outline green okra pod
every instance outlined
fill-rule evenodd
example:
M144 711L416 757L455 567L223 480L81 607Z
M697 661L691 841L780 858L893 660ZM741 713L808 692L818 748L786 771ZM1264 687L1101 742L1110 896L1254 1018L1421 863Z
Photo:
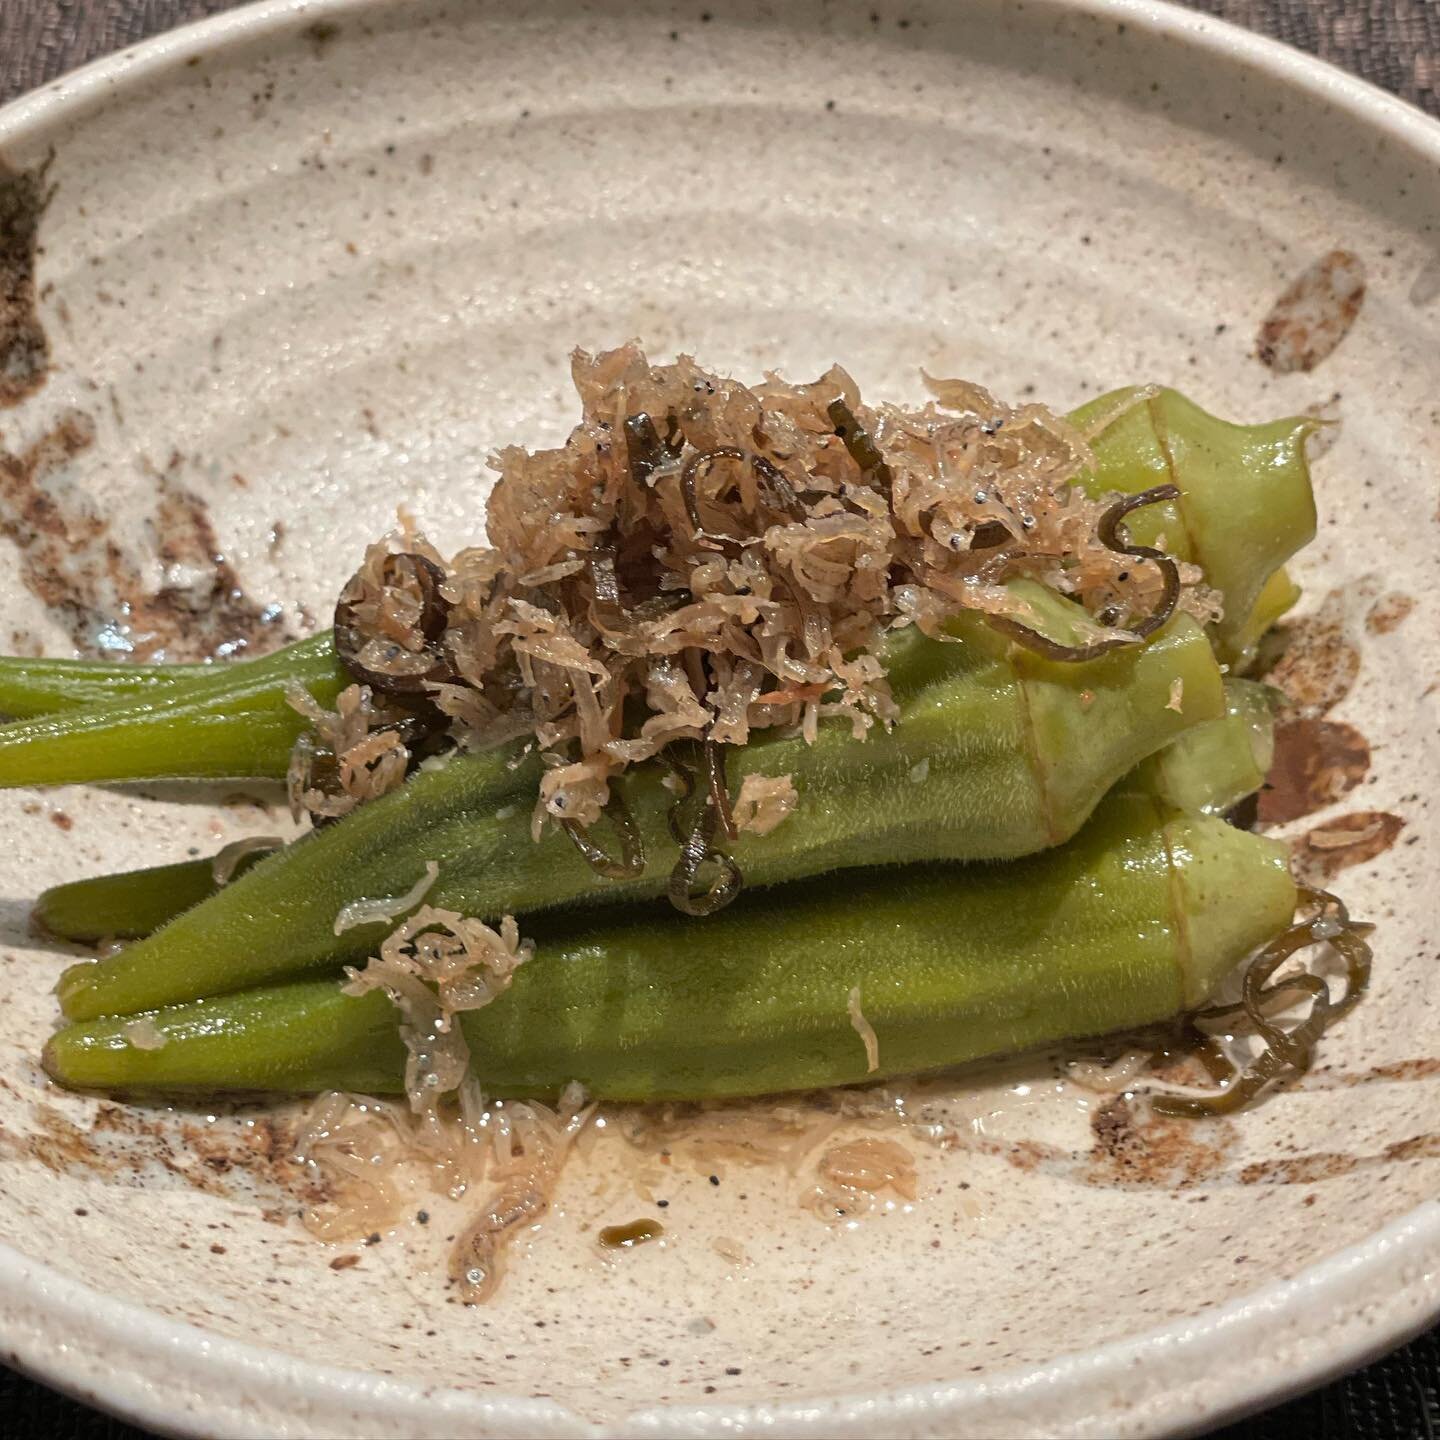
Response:
M1321 422L1305 415L1254 426L1233 425L1210 415L1172 389L1151 393L1121 390L1096 398L1070 416L1082 427L1116 411L1128 399L1136 399L1091 441L1097 466L1088 488L1132 492L1168 482L1180 486L1181 499L1148 507L1126 521L1134 542L1151 545L1163 534L1169 554L1202 566L1207 583L1222 594L1225 612L1213 629L1222 660L1235 660L1256 640L1254 614L1272 576L1315 535L1316 516L1305 443ZM1261 630L1288 606L1283 605L1262 624ZM1266 603L1277 604L1279 597L1273 590Z
M83 662L0 659L0 713L39 715L74 709L71 718L0 727L0 786L197 777L281 776L302 723L282 709L286 684L300 683L327 701L345 680L328 631L257 661L206 667L183 666L168 680L162 667L109 666ZM1314 535L1315 516L1304 445L1316 422L1305 417L1256 426L1231 426L1167 391L1118 391L1093 401L1070 417L1082 425L1117 416L1093 441L1096 469L1080 481L1092 494L1140 490L1172 481L1183 491L1180 501L1148 506L1125 520L1134 541L1149 545L1161 534L1175 556L1201 564L1225 605L1225 617L1213 628L1223 659L1243 662L1263 631L1295 598L1278 567ZM262 726L240 722L242 693L255 710L257 694L268 697L270 715Z
M1192 725L1223 715L1224 689L1210 645L1195 622L1181 615L1149 642L1078 665L1046 661L1002 639L978 616L961 616L951 645L900 633L890 677L902 714L893 728L856 742L846 725L825 724L814 744L772 733L731 752L731 788L748 775L790 775L799 797L798 812L766 836L742 833L730 849L750 883L761 886L877 861L1007 859L1060 843L1075 833L1107 790L1135 764ZM529 832L540 767L534 756L514 768L494 751L430 771L277 854L159 931L102 963L67 970L59 987L63 1009L74 1018L131 1012L298 975L365 954L384 931L376 924L334 934L335 916L351 900L404 892L435 862L440 870L429 901L480 918L525 915L562 905L641 899L664 894L676 848L668 827L674 796L658 763L635 767L623 782L623 795L650 860L643 873L627 879L598 878L562 831L549 827L536 842ZM1083 623L1083 612L1039 585L1022 588L1049 633L1069 641Z
M148 935L223 887L216 877L214 859L202 858L69 882L43 891L31 912L37 930L58 940L89 943L106 939L128 940ZM235 865L231 880L248 870L267 851L256 851L242 857Z
M348 679L339 665L328 636L318 636L263 660L209 668L157 697L149 691L48 714L0 727L0 787L164 778L283 778L295 740L309 725L286 701L286 692L294 685L308 690L323 704L330 704Z
M1128 787L1110 797L1079 837L1060 848L1001 866L919 866L822 878L745 897L719 916L692 921L660 908L585 918L572 913L528 926L538 950L495 1003L460 1017L481 1086L494 1095L549 1095L578 1079L594 1097L616 1100L703 1099L842 1084L933 1069L1075 1037L1144 1025L1199 1006L1240 959L1287 925L1297 899L1282 845L1207 817L1169 812L1150 796ZM405 1066L395 1010L381 991L350 998L333 979L262 989L161 1009L149 1016L143 1047L125 1019L102 1019L60 1030L45 1049L45 1068L62 1084L106 1089L399 1091ZM872 1071L846 1003L853 989L878 1042L878 1068Z
M1145 761L1132 776L1172 808L1220 815L1262 785L1273 755L1273 716L1267 687L1254 682L1231 678L1225 681L1226 714L1191 727ZM32 914L42 930L58 939L87 942L107 937L130 939L148 935L222 888L215 880L212 860L207 858L73 881L43 891ZM254 854L241 863L247 868L260 857Z

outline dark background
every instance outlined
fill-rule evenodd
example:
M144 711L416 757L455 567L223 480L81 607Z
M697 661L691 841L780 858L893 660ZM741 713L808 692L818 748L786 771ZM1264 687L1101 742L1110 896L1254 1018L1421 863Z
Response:
M1332 61L1440 116L1440 0L1180 0L1183 4L1251 27ZM1440 1429L1440 1332L1440 1327L1382 1361L1311 1394L1218 1432L1214 1440L1422 1440L1435 1440ZM89 60L180 23L231 8L237 0L0 0L0 103ZM0 1432L19 1437L42 1436L50 1440L141 1440L142 1432L64 1398L12 1372L0 1368Z

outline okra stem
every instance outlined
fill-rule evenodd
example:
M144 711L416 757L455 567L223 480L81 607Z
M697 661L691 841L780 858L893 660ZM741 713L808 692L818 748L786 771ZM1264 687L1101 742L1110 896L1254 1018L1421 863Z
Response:
M1079 837L1061 848L1003 866L928 866L827 877L743 898L718 917L690 921L660 907L578 926L574 914L531 927L538 949L497 1002L461 1017L478 1078L492 1095L546 1095L577 1079L596 1098L639 1101L737 1096L847 1083L929 1070L1079 1036L1149 1024L1199 1005L1242 957L1286 925L1296 903L1283 846L1208 817L1169 814L1144 794L1113 795ZM351 999L331 980L252 991L159 1010L149 1018L163 1044L132 1045L123 1018L73 1025L51 1038L45 1068L62 1084L110 1089L398 1091L405 1061L393 1008L379 991ZM872 1073L847 1010L847 995L856 986L879 1043L879 1070Z
M101 703L172 694L203 675L227 670L229 665L128 664L109 661L14 657L0 657L0 714L15 720Z
M191 664L134 664L123 662L76 659L0 657L0 715L20 719L98 704L204 693L241 682L248 686L260 677L303 680L311 663L333 655L333 640L328 630L255 658Z

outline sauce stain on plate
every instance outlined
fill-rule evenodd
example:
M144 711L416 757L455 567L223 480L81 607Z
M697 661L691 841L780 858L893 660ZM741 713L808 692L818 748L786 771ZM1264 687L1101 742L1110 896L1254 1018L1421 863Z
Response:
M1294 842L1293 852L1296 870L1302 878L1317 883L1327 882L1342 870L1377 858L1392 847L1406 823L1402 817L1386 812L1362 811L1342 815L1326 821Z
M1308 372L1330 355L1347 335L1359 313L1366 291L1365 269L1358 256L1346 249L1332 250L1300 274L1282 294L1260 327L1256 353L1261 362L1278 373Z
M39 222L50 196L45 183L49 162L28 170L16 171L0 161L0 407L12 406L43 386L48 373L50 356L49 340L37 314L35 278L36 238Z
M1281 824L1314 813L1349 792L1364 779L1370 767L1371 753L1365 737L1352 725L1327 720L1302 718L1280 724L1275 731L1275 756L1263 790L1258 795L1258 817L1263 824Z
M63 622L80 654L115 659L192 661L244 651L256 654L295 637L281 622L281 607L252 599L222 548L206 501L181 479L182 457L174 455L164 471L146 470L155 488L146 530L154 554L131 553L117 540L110 517L94 497L79 491L70 472L72 464L96 442L94 419L80 411L67 411L34 443L15 455L0 447L0 532L19 552L21 581ZM0 296L0 329L3 333L3 300Z

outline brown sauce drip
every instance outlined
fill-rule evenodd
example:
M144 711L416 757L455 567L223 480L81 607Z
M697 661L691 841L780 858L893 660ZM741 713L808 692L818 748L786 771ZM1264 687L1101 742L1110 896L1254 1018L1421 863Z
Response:
M1328 356L1347 335L1358 315L1365 296L1366 280L1363 262L1351 251L1335 248L1302 272L1283 292L1263 322L1257 338L1256 358L1278 373L1308 372Z
M1275 755L1265 786L1258 797L1258 818L1264 824L1281 824L1314 813L1342 797L1362 781L1370 768L1371 752L1364 735L1351 725L1327 720L1303 718L1280 723L1275 730Z
M0 1131L0 1162L31 1160L58 1174L91 1174L123 1184L172 1182L213 1196L231 1198L249 1193L266 1202L265 1219L293 1214L293 1202L318 1199L314 1186L294 1159L294 1120L265 1108L244 1106L214 1124L187 1108L102 1102L79 1124L45 1101L30 1107L30 1132Z
M1184 1189L1220 1174L1238 1135L1231 1121L1219 1120L1197 1129L1192 1122L1140 1114L1124 1095L1118 1095L1092 1113L1091 1126L1094 1142L1085 1177L1094 1186Z
M44 385L48 373L50 352L48 339L38 317L35 278L36 240L39 222L50 195L45 182L49 161L29 171L14 171L0 161L0 406L11 407Z
M1315 883L1327 881L1342 870L1375 859L1389 850L1395 843L1406 823L1403 818L1387 812L1359 811L1328 819L1294 841L1292 851L1296 873L1303 879Z
M278 607L266 607L249 597L222 550L205 501L180 481L181 457L174 456L166 470L155 474L155 498L149 526L164 579L156 591L145 576L148 558L124 553L105 515L84 497L66 491L64 470L95 442L95 426L90 416L74 411L63 414L48 433L17 454L0 450L0 532L19 552L21 578L28 589L57 615L81 653L114 655L120 649L131 659L197 660L241 650L259 651L295 638L278 620Z
M1376 601L1367 613L1365 623L1371 633L1388 634L1398 627L1414 609L1416 602L1414 598L1401 592L1389 592Z
M1266 639L1283 647L1263 678L1284 693L1287 702L1281 719L1316 718L1331 710L1350 693L1360 673L1361 654L1347 632L1344 592L1334 590L1314 614L1278 628Z
M665 1233L664 1226L660 1221L642 1217L623 1224L602 1227L598 1235L598 1243L605 1249L630 1249L659 1238Z

